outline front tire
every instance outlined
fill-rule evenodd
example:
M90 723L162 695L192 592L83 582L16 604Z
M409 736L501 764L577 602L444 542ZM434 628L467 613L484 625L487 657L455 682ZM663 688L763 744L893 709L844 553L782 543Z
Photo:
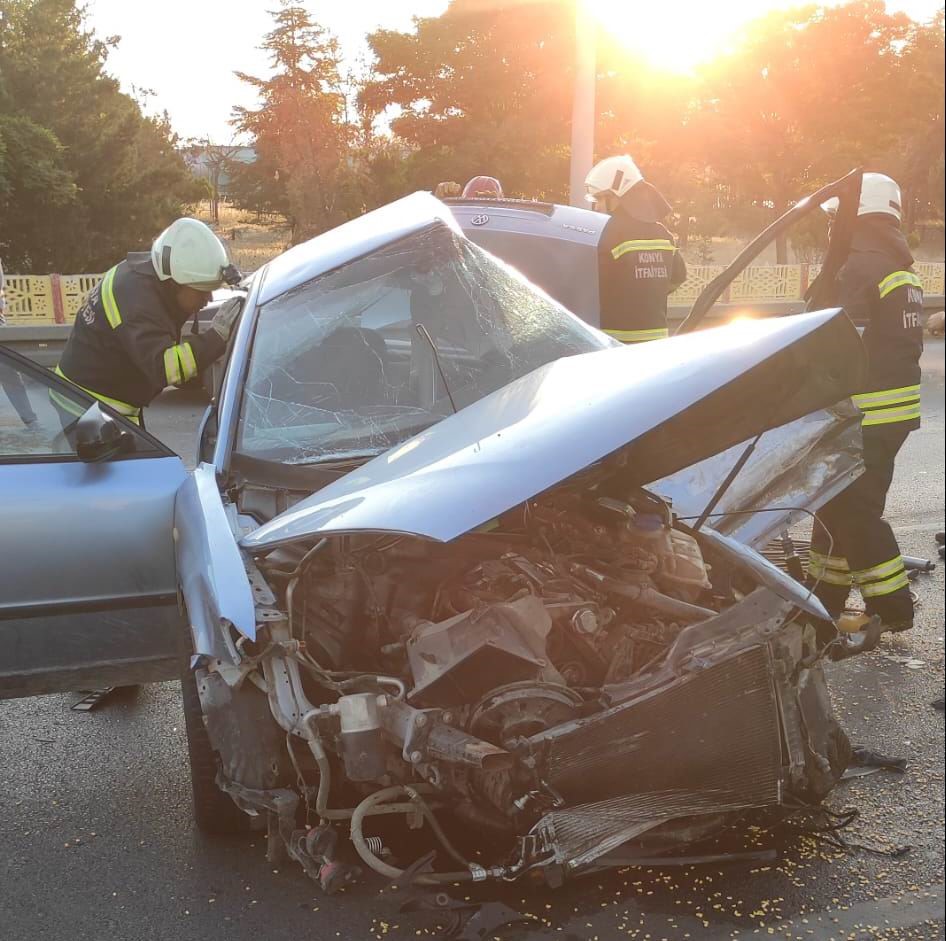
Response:
M216 783L219 761L208 736L197 688L196 677L192 671L185 667L181 674L182 700L188 748L194 817L200 831L205 834L218 836L247 832L249 819L236 805L227 794L220 790Z

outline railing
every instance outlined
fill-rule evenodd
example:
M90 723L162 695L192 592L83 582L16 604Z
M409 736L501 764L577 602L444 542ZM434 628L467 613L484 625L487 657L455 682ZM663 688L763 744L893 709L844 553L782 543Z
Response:
M720 303L794 300L801 299L810 284L817 276L821 269L821 264L795 264L797 265L750 266L736 278L720 299ZM671 295L671 305L681 305L695 300L706 285L725 270L725 266L705 265L689 265L687 281ZM928 295L944 295L944 262L919 262L913 266L923 283L924 293Z
M102 280L103 274L60 275L54 274L38 276L6 275L4 291L6 302L5 319L9 325L39 325L72 324L87 294Z
M7 300L6 319L10 326L71 324L87 294L103 277L98 274L63 275L54 274L39 276L7 275L5 291ZM799 300L820 270L820 264L750 266L734 280L721 299L719 303L738 303ZM693 265L688 268L687 281L670 296L671 306L683 306L692 302L709 282L724 270L724 266ZM944 262L920 262L914 265L927 295L944 295Z

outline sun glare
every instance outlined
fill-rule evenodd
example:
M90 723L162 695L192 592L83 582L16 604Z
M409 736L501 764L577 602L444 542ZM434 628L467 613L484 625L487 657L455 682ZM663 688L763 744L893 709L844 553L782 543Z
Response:
M627 50L658 68L685 74L724 51L729 40L742 24L778 5L778 0L731 0L723 5L691 0L668 0L662 3L617 3L612 0L583 0L590 12Z

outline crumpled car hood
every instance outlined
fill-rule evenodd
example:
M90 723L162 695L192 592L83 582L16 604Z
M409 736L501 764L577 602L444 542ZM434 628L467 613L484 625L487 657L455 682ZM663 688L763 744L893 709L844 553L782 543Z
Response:
M864 349L853 323L837 309L777 319L748 321L657 342L570 357L547 364L458 412L316 493L243 538L241 545L255 551L304 538L364 531L405 533L448 542L618 451L636 482L644 485L717 454L768 429L778 427L850 396L863 382L866 365Z

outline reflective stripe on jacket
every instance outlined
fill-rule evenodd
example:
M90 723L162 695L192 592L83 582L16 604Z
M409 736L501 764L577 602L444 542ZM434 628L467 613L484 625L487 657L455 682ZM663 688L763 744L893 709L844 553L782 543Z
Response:
M668 327L660 328L640 330L632 330L604 329L606 333L623 343L632 343L645 342L653 340L666 338L669 334Z
M82 386L72 380L57 366L54 371L56 375L81 389L88 394L102 402L124 417L137 424L140 422L141 408L120 401L98 393ZM51 401L66 413L79 417L86 411L82 406L51 388L49 396Z
M869 426L920 420L920 408L921 388L919 384L896 389L882 390L854 395L853 400L863 413L862 425Z
M895 424L907 424L910 429L920 426L920 357L923 348L922 325L923 292L920 278L910 269L914 259L893 217L864 216L857 221L850 255L838 275L838 301L850 318L865 326L863 336L869 361L867 381L861 393L853 398L862 411L864 428Z
M598 249L600 317L600 328L623 343L638 343L667 337L667 299L670 292L686 278L686 266L667 229L658 222L647 222L633 217L619 205L605 226Z
M148 253L130 254L123 262L108 271L100 284L89 294L77 315L74 326L60 361L62 374L78 386L124 414L123 409L142 409L167 386L181 386L194 378L223 352L226 345L216 332L210 330L181 340L182 316L175 306L172 282L160 282L154 273Z

